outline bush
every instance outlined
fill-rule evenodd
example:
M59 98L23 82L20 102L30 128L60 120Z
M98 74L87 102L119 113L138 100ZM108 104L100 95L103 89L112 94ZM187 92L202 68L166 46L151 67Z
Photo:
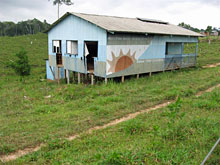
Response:
M18 59L16 61L12 62L9 63L9 67L11 67L16 73L17 74L20 76L26 76L30 75L31 67L29 63L28 57L27 55L27 51L23 49L22 49L15 55Z

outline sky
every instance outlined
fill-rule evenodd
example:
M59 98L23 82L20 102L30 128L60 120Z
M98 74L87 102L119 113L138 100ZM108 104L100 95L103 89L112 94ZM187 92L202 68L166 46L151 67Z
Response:
M162 20L176 25L182 22L189 24L194 27L206 29L207 26L210 25L214 27L220 28L220 23L219 19L220 13L220 0L73 0L74 4L75 5L69 6L62 5L60 8L60 14L61 16L67 12L76 12L106 15L129 17L137 17L153 19ZM53 6L52 0L51 1L45 0L0 0L0 21L12 21L16 22L24 20L36 18L42 21L47 19L47 22L52 23L57 20L57 6Z

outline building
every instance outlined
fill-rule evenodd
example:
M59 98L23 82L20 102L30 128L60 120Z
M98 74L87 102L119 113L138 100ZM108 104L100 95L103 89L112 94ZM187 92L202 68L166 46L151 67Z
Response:
M195 66L197 54L198 38L201 34L170 24L167 22L155 20L139 18L128 18L87 14L79 13L67 13L54 23L47 32L48 36L49 59L47 62L47 78L53 80L63 78L66 76L68 80L71 72L78 73L79 79L81 74L90 74L94 76L105 78L122 77L129 75L138 75L144 73L149 73L188 67ZM194 48L190 48L191 52L186 52L185 47L190 45Z
M213 36L218 36L219 34L217 30L213 30L210 35Z

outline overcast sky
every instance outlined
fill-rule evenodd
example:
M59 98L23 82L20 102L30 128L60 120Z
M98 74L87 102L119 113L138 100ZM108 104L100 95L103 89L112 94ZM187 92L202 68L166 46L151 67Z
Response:
M101 14L119 16L134 17L138 17L156 19L160 20L167 21L173 24L177 24L181 22L184 22L194 27L205 28L209 25L220 28L220 0L74 0L74 5L69 7L62 5L60 11L61 15L62 15L69 11L86 13ZM18 21L36 18L42 20L46 19L49 23L53 23L57 18L57 7L52 5L52 1L48 2L48 0L0 0L0 21L11 21L18 22Z

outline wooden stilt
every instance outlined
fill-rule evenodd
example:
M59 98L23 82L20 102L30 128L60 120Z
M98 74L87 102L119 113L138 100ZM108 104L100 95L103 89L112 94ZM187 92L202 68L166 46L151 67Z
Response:
M81 77L79 71L78 73L78 84L80 84L80 79Z
M68 78L67 77L66 74L67 70L65 68L64 71L64 79Z
M149 76L150 74L150 78L152 76L152 72L150 72Z
M94 76L95 75L91 74L91 85L94 85Z
M60 70L58 66L58 84L60 84Z
M137 79L139 79L139 74L137 74Z
M124 83L124 76L122 76L122 80L121 78L122 83Z
M105 84L109 83L108 82L108 79L106 77L105 79Z
M66 72L67 84L69 84L70 83L69 70L66 70Z
M73 84L75 81L75 72L73 70Z

